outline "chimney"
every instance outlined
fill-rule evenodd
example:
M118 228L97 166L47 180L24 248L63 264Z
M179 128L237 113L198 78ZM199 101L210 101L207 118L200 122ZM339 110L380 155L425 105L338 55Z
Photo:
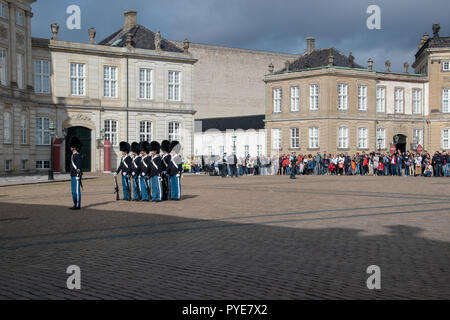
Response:
M307 39L306 37L307 43L307 48L306 52L309 53L310 53L315 50L315 38L313 37L308 37Z
M129 10L124 12L124 24L123 29L126 30L127 30L133 27L137 24L137 11L135 10Z

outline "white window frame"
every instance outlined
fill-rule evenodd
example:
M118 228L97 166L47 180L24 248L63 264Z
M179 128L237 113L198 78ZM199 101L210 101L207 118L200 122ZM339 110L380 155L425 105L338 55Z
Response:
M173 141L176 140L180 142L182 137L181 136L181 123L177 121L170 121L168 124L168 139L169 141Z
M10 159L6 159L5 161L4 159L4 164L5 172L10 172L12 169L12 160Z
M139 99L151 100L153 97L153 70L149 68L140 68L139 71Z
M315 111L319 110L319 85L317 84L310 84L310 105L309 107L310 111Z
M5 48L0 48L0 85L7 86L8 84L8 50Z
M22 159L21 162L21 170L23 171L27 170L28 164L28 159Z
M368 86L366 85L358 85L358 111L367 111L367 98Z
M257 147L257 156L261 156L262 154L262 145L259 144L255 147Z
M24 113L22 113L21 116L21 144L24 145L28 144L28 115Z
M300 111L300 87L298 86L292 86L291 89L291 112L295 112Z
M148 142L152 141L152 136L153 138L152 132L153 126L152 121L148 120L141 120L139 123L139 140L140 142L144 141L148 141Z
M309 148L312 149L318 149L319 147L319 128L317 127L310 127L309 130Z
M412 110L413 114L421 114L422 112L422 90L417 88L413 88L415 89L412 89Z
M341 149L348 149L349 147L349 128L346 126L340 126L338 129L338 148Z
M168 70L168 100L171 101L181 101L181 71L170 70L169 72ZM177 75L178 77L175 76Z
M0 17L6 19L8 18L8 15L7 4L6 4L2 2L0 2Z
M34 60L34 77L35 89L35 93L48 94L50 93L50 61L46 60Z
M70 87L71 95L78 96L85 96L86 94L86 64L82 63L81 63L74 62L70 63L70 76L71 80L70 83Z
M25 76L24 71L24 54L22 53L17 53L17 85L19 89L24 89L24 85L25 79L24 81Z
M105 121L104 119L104 128L105 132L104 136L105 141L108 140L111 142L112 146L118 146L118 126L119 124L117 120L110 119L106 119Z
M106 98L117 98L118 96L118 68L117 66L113 66L105 65L103 68L103 85L103 96Z
M344 110L348 110L348 84L341 83L337 85L338 97L338 110L342 111Z
M357 129L358 131L357 135L358 139L358 149L368 149L368 128L364 127L361 127Z
M36 120L36 145L50 145L51 143L51 134L50 125L51 119L47 117L37 117Z
M250 152L250 150L249 145L244 145L244 156L247 156Z
M383 114L386 110L386 87L377 87L376 106L376 111L379 112L383 112Z
M273 88L273 113L280 113L282 110L282 88Z
M386 129L384 128L377 128L377 149L378 147L382 150L386 149ZM381 138L382 138L382 141L379 147L378 143L378 139Z
M413 138L417 138L418 136L418 141L417 143L423 146L423 129L413 129Z
M272 131L272 149L275 150L280 150L281 148L282 143L281 130L280 128L273 128Z
M24 13L20 10L16 9L16 24L20 26L24 26Z
M442 112L445 113L449 113L450 111L450 89L448 88L444 88L442 91Z
M403 114L405 109L404 108L404 88L395 88L394 93L394 113L401 114Z
M45 170L50 169L50 160L36 160L36 169L39 170Z
M450 71L450 60L446 60L448 61L444 61L443 64L443 71Z
M446 128L442 130L442 146L444 150L449 150L450 148L450 128Z
M290 129L291 139L291 149L299 149L300 147L300 131L298 127L296 127Z
M6 144L11 144L12 142L12 130L13 124L12 113L8 110L4 112L4 136L3 143Z

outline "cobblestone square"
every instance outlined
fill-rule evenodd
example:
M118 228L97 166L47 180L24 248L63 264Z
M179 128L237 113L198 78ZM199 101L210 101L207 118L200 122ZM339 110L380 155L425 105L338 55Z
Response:
M84 181L81 211L67 210L72 204L69 182L0 187L0 299L353 299L450 299L450 181L446 178L347 176L302 176L294 180L278 176L253 176L225 179L207 176L184 176L182 183L183 201L156 203L115 201L113 177L105 176ZM81 290L68 290L66 268L74 264L81 268ZM381 290L369 290L365 284L369 275L365 271L372 264L381 268Z

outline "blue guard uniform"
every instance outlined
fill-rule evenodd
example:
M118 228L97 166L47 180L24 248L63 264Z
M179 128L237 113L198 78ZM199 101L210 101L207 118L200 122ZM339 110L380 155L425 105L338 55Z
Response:
M160 144L156 141L152 141L150 144L150 150L152 153L151 157L150 176L151 183L152 201L157 202L162 201L162 197L161 176L160 178L161 170L161 158L159 154L160 152Z
M140 201L141 199L141 195L142 193L140 188L141 182L140 184L141 163L140 148L139 143L135 142L134 141L131 145L131 150L133 154L132 163L132 168L131 173L132 171L133 191L133 200L136 201Z
M162 200L168 200L170 195L169 172L168 174L169 167L171 160L171 155L169 154L170 150L170 142L167 140L165 140L161 142L161 150L163 154L162 153L161 160L161 168L162 196Z
M82 181L81 183L82 175L82 158L79 152L80 152L82 145L81 141L77 137L73 137L70 142L70 146L72 153L70 163L71 188L71 189L74 206L69 209L75 210L79 210L81 207L81 187Z
M170 192L170 200L181 200L181 181L180 183L181 178L182 170L183 172L182 165L181 157L179 154L181 147L180 143L177 141L172 141L171 146L171 160L169 164L168 172L169 176Z
M122 156L120 165L116 172L117 175L120 172L122 172L122 181L123 195L123 199L126 200L131 201L131 186L130 179L132 172L132 159L128 154L130 151L130 145L126 142L121 142L120 145L120 151L124 152L127 154L123 156Z
M149 142L145 141L140 143L141 155L141 169L140 173L141 199L144 201L149 201L150 197L150 184L149 179L151 167L151 157L149 154L150 150L150 146Z

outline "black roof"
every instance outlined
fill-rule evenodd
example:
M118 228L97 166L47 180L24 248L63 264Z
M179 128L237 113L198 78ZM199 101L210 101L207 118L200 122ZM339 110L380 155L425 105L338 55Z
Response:
M131 28L127 29L121 29L117 31L103 40L98 43L101 45L119 47L126 47L126 35L131 32L133 39L132 45L136 48L145 49L155 50L156 48L154 43L155 37L155 33L141 25L137 24ZM184 51L171 42L165 39L161 39L161 50L165 51L183 53Z
M334 58L333 66L336 66L352 68L364 68L354 62L354 57L350 55L346 56L340 53L337 49L333 48L327 48L325 49L316 49L309 53L305 53L297 59L289 64L289 71L299 71L307 69L320 67L324 66L328 66L329 61L329 57L331 54ZM285 72L286 68L283 69L278 72Z
M265 115L253 115L249 116L227 117L219 118L197 119L196 121L202 121L202 133L210 129L216 129L220 131L225 131L228 129L236 130L239 129L245 130L252 129L264 129L264 123Z

